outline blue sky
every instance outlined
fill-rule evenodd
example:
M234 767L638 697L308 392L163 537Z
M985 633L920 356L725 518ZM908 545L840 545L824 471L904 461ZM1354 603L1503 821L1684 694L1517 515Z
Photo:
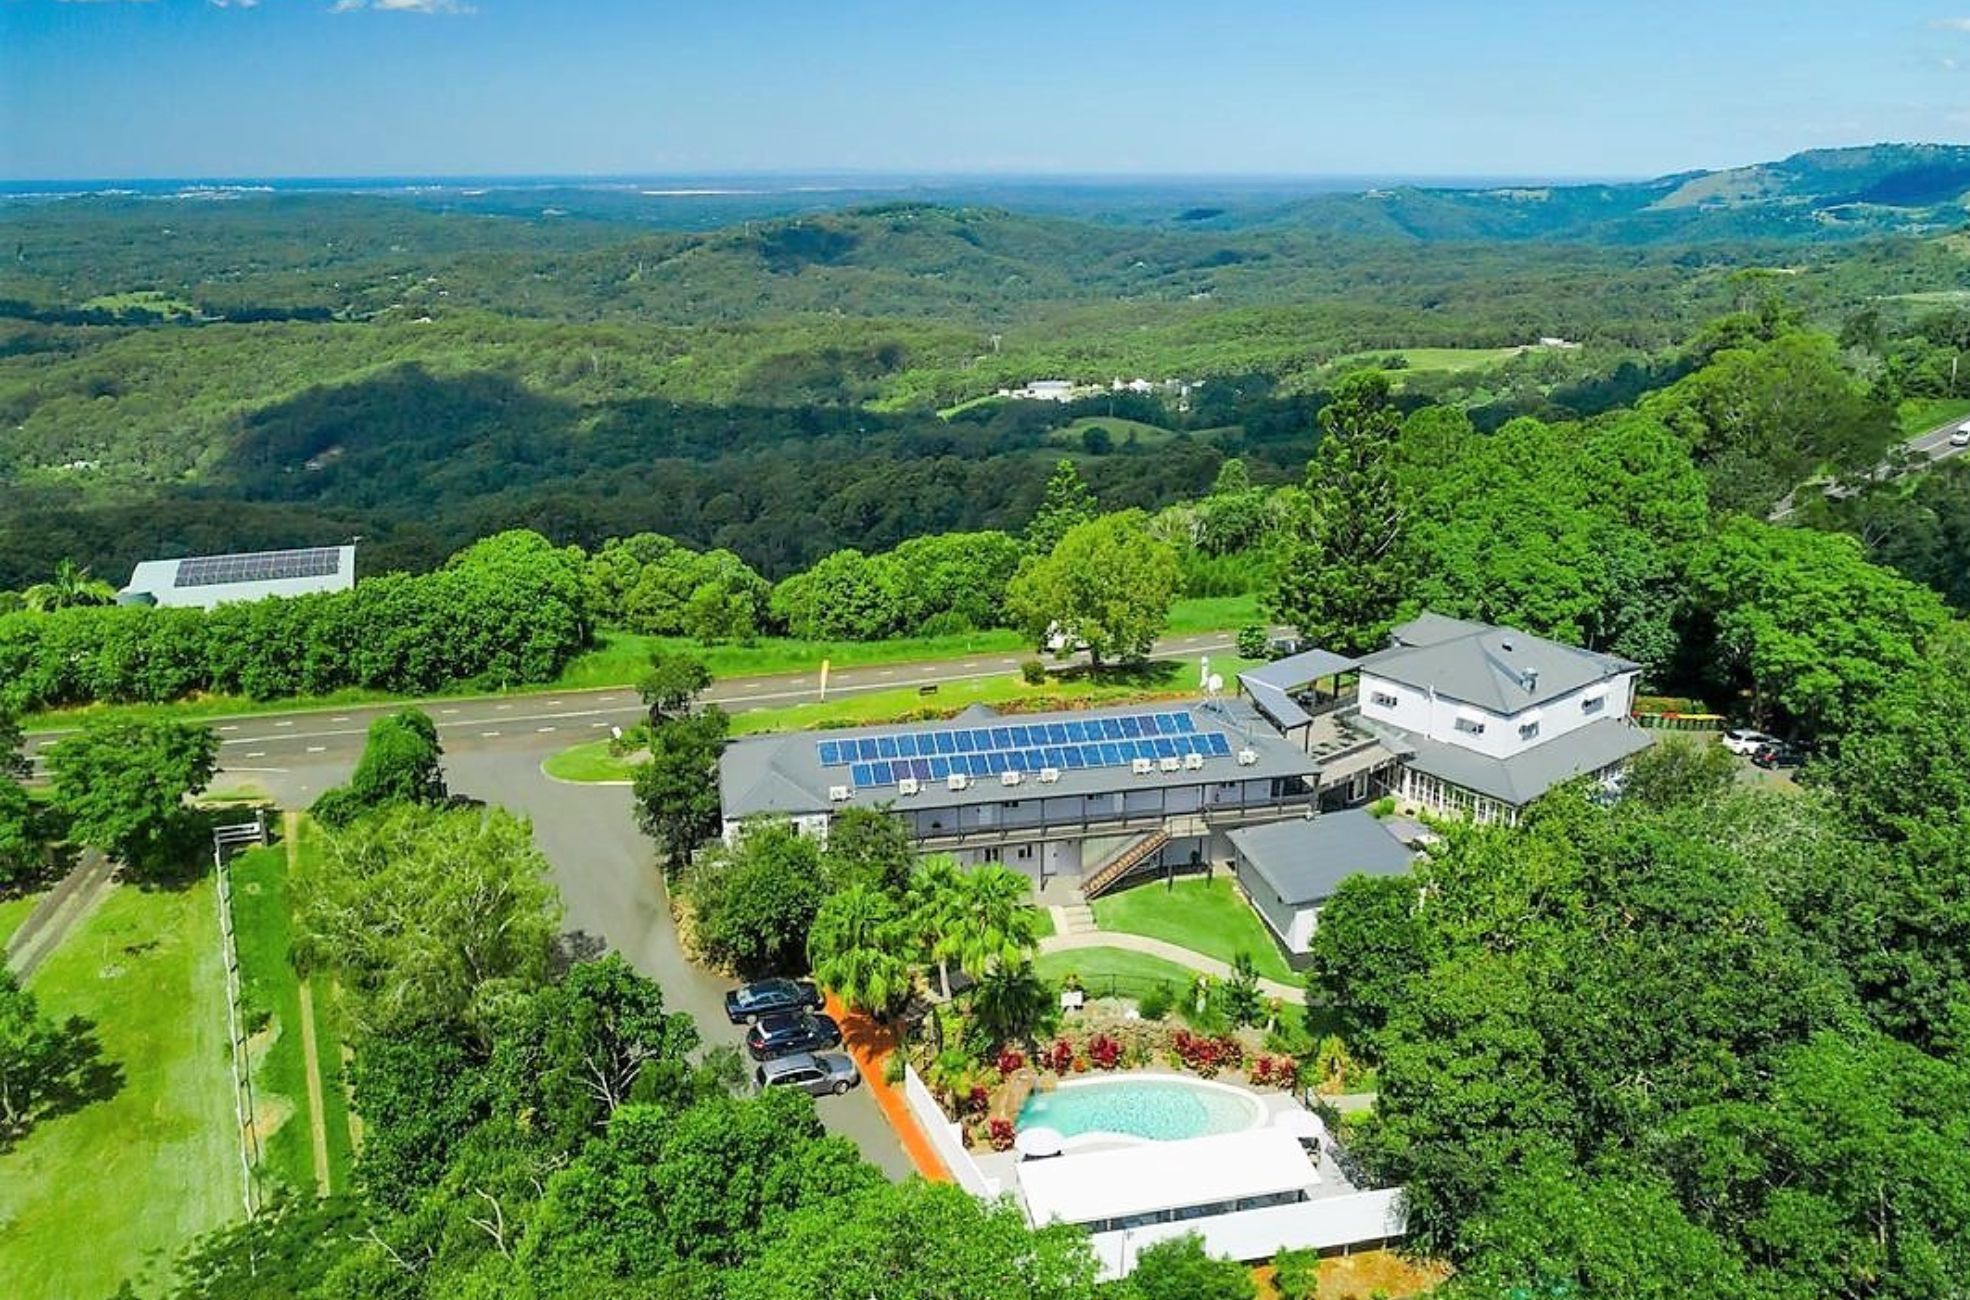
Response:
M1619 176L1766 160L1806 147L1882 140L1970 140L1970 0L1573 0L1353 0L993 0L730 0L0 0L0 176L11 178L689 173L741 171L998 172Z

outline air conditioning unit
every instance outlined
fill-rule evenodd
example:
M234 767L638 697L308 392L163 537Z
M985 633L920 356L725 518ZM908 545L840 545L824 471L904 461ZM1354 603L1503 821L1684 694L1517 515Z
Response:
M1174 756L1160 758L1158 763L1159 769L1164 772L1175 772L1180 770L1181 764L1180 759Z
M1241 766L1251 766L1257 763L1258 756L1255 750L1248 748L1241 748L1236 755L1236 762Z
M1020 771L1008 770L1001 774L1000 778L1002 786L1010 787L1020 785L1024 777Z
M1155 767L1153 759L1137 758L1132 760L1131 767L1132 772L1137 775L1145 775L1153 773Z
M1201 770L1205 765L1204 755L1192 752L1182 756L1182 767L1187 770Z
M829 787L828 796L831 802L841 802L849 800L853 794L850 787L846 785L834 785Z
M912 796L918 794L920 787L917 778L902 778L897 784L899 794L903 796Z
M1060 776L1060 769L1052 767L1044 767L1039 772L1037 776L1038 781L1042 783L1052 783L1057 782Z
M951 773L947 779L947 788L951 791L963 791L969 786L969 778L966 774L958 773Z

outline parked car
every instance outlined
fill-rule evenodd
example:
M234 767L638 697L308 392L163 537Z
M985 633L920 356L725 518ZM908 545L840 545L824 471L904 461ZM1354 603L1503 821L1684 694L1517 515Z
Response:
M1266 647L1266 656L1271 659L1281 659L1302 653L1307 647L1305 642L1300 638L1292 636L1278 636L1268 640Z
M823 996L813 982L779 978L770 978L743 985L725 994L725 1009L732 1024L746 1024L762 1016L808 1009L819 1010L824 1004Z
M1803 764L1807 756L1803 748L1784 742L1763 745L1751 756L1753 764L1766 769L1795 768Z
M1965 422L1952 432L1949 438L1949 444L1954 447L1970 447L1970 422Z
M829 1052L813 1053L801 1052L766 1061L754 1070L755 1085L762 1091L771 1087L798 1087L814 1096L841 1095L860 1082L859 1072L853 1061L845 1054Z
M842 1040L840 1029L831 1017L798 1011L764 1016L754 1023L746 1037L747 1052L757 1062L794 1054L839 1046Z
M1734 754L1749 757L1765 746L1780 743L1778 738L1756 730L1747 728L1736 728L1725 731L1722 738L1722 745Z

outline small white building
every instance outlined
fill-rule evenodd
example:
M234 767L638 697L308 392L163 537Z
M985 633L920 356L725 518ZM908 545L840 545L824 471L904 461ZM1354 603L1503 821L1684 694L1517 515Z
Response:
M1397 876L1408 872L1416 852L1400 842L1387 826L1361 808L1237 829L1228 835L1234 852L1234 871L1246 897L1289 953L1307 954L1322 906L1351 875Z
M1063 379L1031 380L1025 386L1011 391L1008 395L1015 399L1065 403L1074 400L1076 386L1073 381Z
M119 604L210 608L226 603L349 590L355 585L355 546L345 546L143 561L136 565L129 581L117 596Z

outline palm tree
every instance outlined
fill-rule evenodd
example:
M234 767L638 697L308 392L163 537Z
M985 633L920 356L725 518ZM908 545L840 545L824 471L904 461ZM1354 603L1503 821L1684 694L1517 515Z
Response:
M22 595L28 609L44 613L52 610L78 606L111 604L115 598L115 591L107 582L94 578L86 567L78 566L70 559L64 558L57 564L52 580L30 586Z
M1030 901L1030 885L1024 876L1000 865L986 865L960 875L955 925L946 942L962 967L981 979L996 970L1028 961L1037 947L1037 913Z
M1021 961L1015 964L1002 965L980 980L973 993L971 1010L977 1025L986 1031L993 1043L1031 1042L1057 1004L1053 989L1038 977L1030 961Z
M897 951L908 943L908 937L900 932L898 912L886 897L869 887L857 885L831 896L820 908L808 935L808 955L816 980L836 993L851 1009L884 1017L907 997L915 982L913 966Z
M945 1000L950 998L949 964L957 952L950 938L956 931L962 905L962 876L953 860L945 854L924 858L911 880L908 892L906 926L922 953L938 966L940 993Z

